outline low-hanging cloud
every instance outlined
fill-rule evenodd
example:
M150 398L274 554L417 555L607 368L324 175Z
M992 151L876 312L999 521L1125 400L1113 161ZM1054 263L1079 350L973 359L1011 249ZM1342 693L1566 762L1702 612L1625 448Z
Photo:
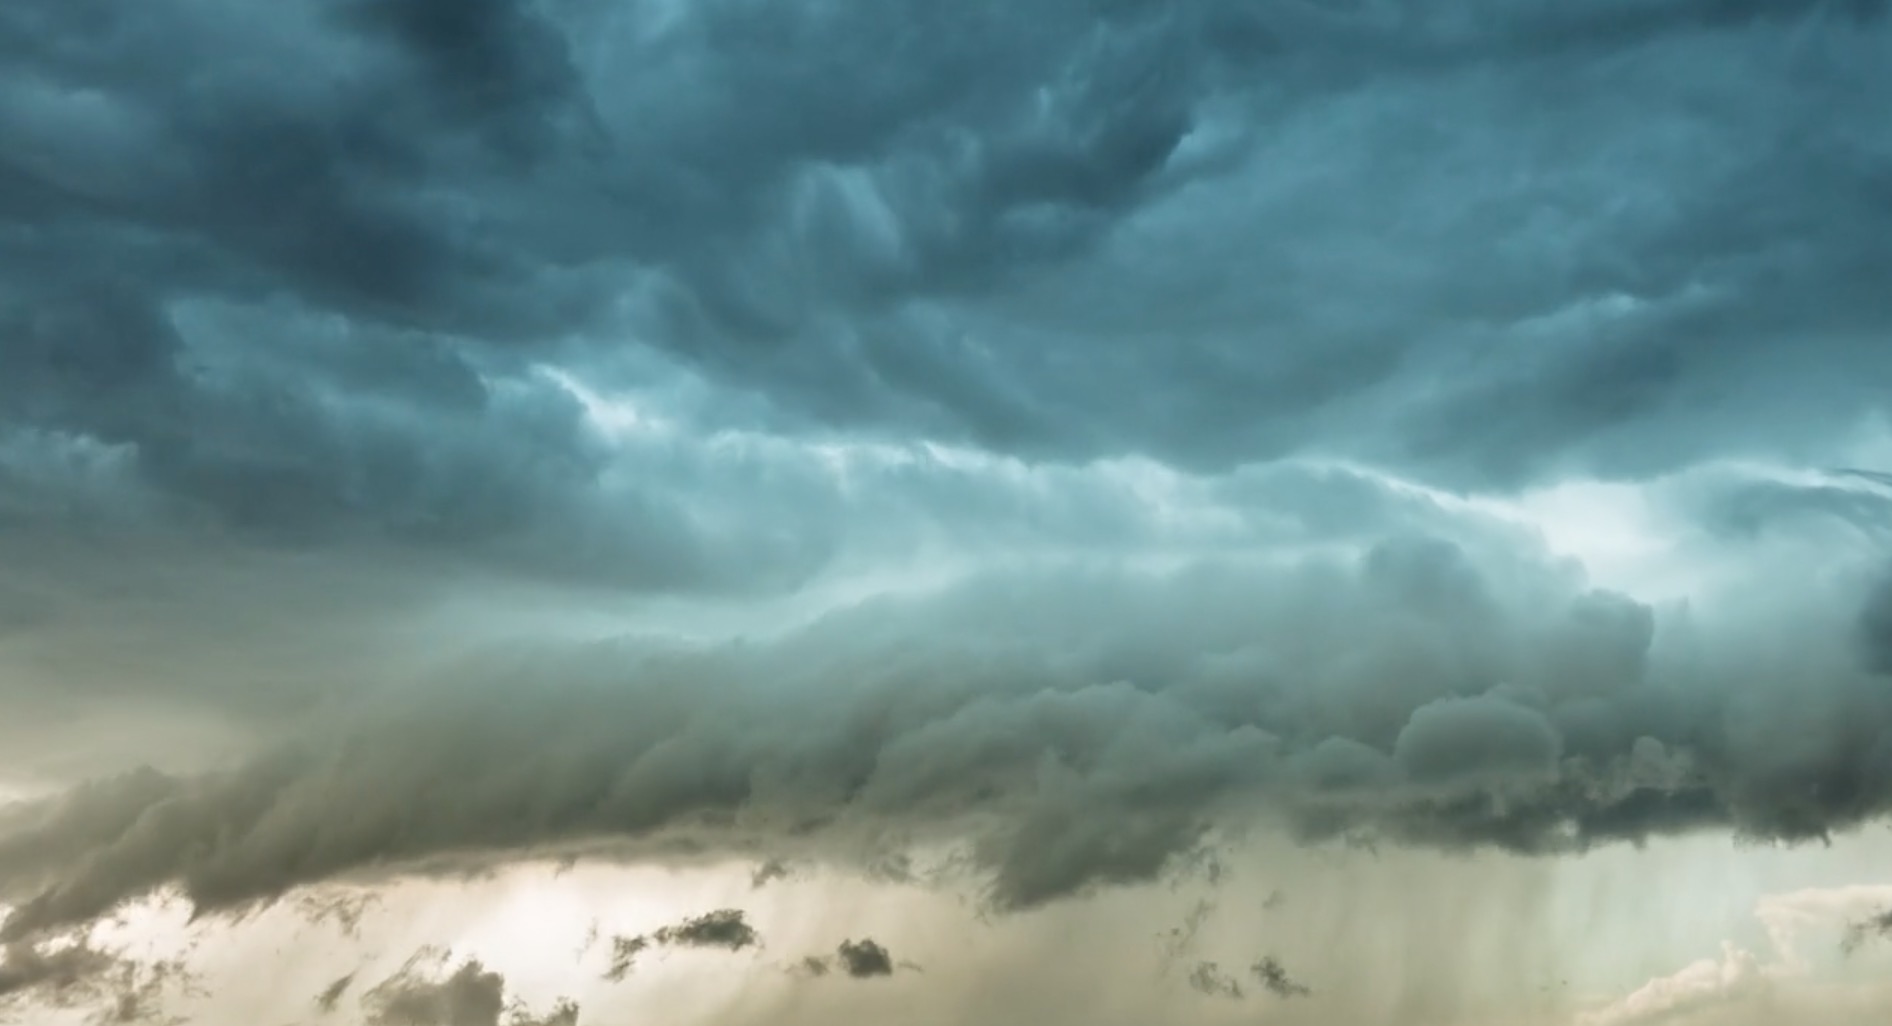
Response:
M0 963L0 1001L31 990L45 990L59 994L89 982L117 965L118 957L82 942L53 947L22 942L14 942L7 945Z
M531 369L545 363L598 386L641 382L656 413L694 430L938 440L1029 459L1086 461L1135 453L1215 471L1318 448L1480 488L1552 480L1573 471L1636 478L1738 450L1804 459L1878 406L1888 311L1875 274L1888 255L1872 221L1890 23L1880 0L1449 3L1395 17L1345 5L1059 3L1034 13L982 0L946 23L919 3L785 9L749 0L625 11L588 3L304 0L236 14L217 4L144 8L18 0L5 17L10 73L0 85L0 134L13 141L0 182L0 268L0 477L36 530L56 531L76 511L138 511L136 519L274 546L397 544L462 562L657 588L734 586L678 490L627 485L571 400ZM753 566L792 579L809 553L772 552Z
M1363 835L1422 845L1553 853L1712 825L1760 838L1817 839L1882 813L1892 764L1892 700L1857 652L1847 591L1818 606L1764 610L1801 640L1795 652L1752 648L1741 627L1668 618L1624 596L1587 588L1571 567L1407 537L1353 557L1148 572L1105 569L987 576L924 598L874 600L772 641L678 648L622 643L502 659L382 695L237 769L190 778L151 771L92 783L63 797L17 808L0 850L0 891L18 904L5 929L14 939L97 916L138 895L177 885L204 911L238 908L306 883L428 860L486 858L617 838L654 850L783 851L852 861L913 843L965 843L997 907L1026 908L1101 885L1151 879L1221 833L1274 824L1310 839Z
M180 959L139 960L82 936L45 941L11 942L0 948L0 1016L21 1006L30 1009L91 1009L94 1023L138 1023L159 1020L162 1002L181 984L189 984L189 975Z
M66 939L146 896L182 894L204 928L288 895L327 943L359 943L360 897L396 874L455 873L528 858L623 858L756 866L751 885L690 907L749 906L804 975L872 979L901 964L877 941L789 934L766 910L840 866L876 880L972 888L982 911L1012 913L1194 870L1263 833L1305 842L1555 857L1692 830L1781 842L1824 839L1892 813L1892 406L1891 238L1884 223L1892 26L1885 0L1444 0L1424 5L1122 0L604 3L582 0L7 1L0 8L0 930L0 995L95 999L141 1015L158 976ZM497 964L429 955L372 987L368 960L337 961L295 985L299 1012L394 1026L573 1026L576 1007L520 1008ZM1278 998L1282 1016L1316 1016L1344 970L1275 936L1232 944L1198 912L1162 940L1176 991ZM752 952L760 934L728 909L612 941L608 977L676 948ZM788 988L885 1018L898 986ZM849 921L904 953L934 944L870 918ZM1195 1016L1242 1015L1238 1005L1190 1000ZM650 988L586 981L624 1002Z
M1237 1000L1249 997L1241 979L1222 968L1219 962L1206 960L1195 963L1185 979L1191 990L1204 996ZM1278 998L1295 998L1312 996L1311 989L1295 981L1274 956L1264 956L1250 966L1247 974L1266 992Z
M718 909L659 928L647 934L612 937L610 963L604 975L607 980L622 981L632 972L640 955L653 948L717 949L734 952L762 946L762 937L741 909Z
M889 950L869 937L858 940L844 940L836 949L836 958L842 969L850 978L863 979L893 975L895 967Z
M807 955L788 967L788 974L806 979L821 979L837 972L852 980L870 980L893 976L899 968L917 970L917 966L907 962L896 963L890 951L886 946L871 938L844 939L830 955Z
M1250 973L1269 993L1282 998L1304 997L1311 996L1312 990L1307 986L1297 982L1289 975L1278 959L1273 956L1264 956L1250 967Z
M542 1015L532 1013L508 994L505 976L470 958L449 972L440 972L448 962L444 952L424 950L409 960L401 969L362 995L361 1002L369 1026L578 1026L579 1006L563 998Z

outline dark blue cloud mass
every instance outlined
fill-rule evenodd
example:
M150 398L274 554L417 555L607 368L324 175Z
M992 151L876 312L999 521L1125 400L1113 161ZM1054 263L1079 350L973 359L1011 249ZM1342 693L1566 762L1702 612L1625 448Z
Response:
M224 910L338 875L598 843L868 860L907 840L962 842L998 904L1017 908L1160 873L1214 838L1250 829L1547 854L1695 828L1796 841L1879 820L1892 806L1892 592L1884 583L1892 458L1892 20L1880 0L801 0L7 0L0 19L0 788L27 777L55 796L0 812L0 893L21 943L168 886Z
M482 542L605 500L570 397L526 372L544 362L597 382L654 386L682 375L718 397L690 411L692 427L948 441L1042 461L1133 454L1209 470L1313 450L1375 460L1460 486L1512 486L1572 473L1643 476L1729 452L1802 457L1884 401L1884 231L1886 129L1877 109L1892 45L1882 3L1805 0L1382 5L1079 2L1016 4L314 0L267 6L197 0L147 4L26 0L0 15L0 192L5 431L122 446L136 486L263 532L394 531L419 521Z

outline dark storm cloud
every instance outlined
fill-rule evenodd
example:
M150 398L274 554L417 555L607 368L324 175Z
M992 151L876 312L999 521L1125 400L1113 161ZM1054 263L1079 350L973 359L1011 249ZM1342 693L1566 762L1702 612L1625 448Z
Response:
M889 949L869 938L858 940L844 940L836 949L836 958L847 975L856 979L890 976L894 971L894 964Z
M849 4L307 0L256 7L223 0L158 5L22 0L0 15L0 272L0 433L116 447L134 489L160 496L161 515L237 526L277 542L365 534L551 570L661 583L701 579L689 519L656 494L614 490L566 395L523 373L520 360L546 360L602 381L695 376L718 398L688 422L938 436L1032 456L1085 457L1131 452L1215 468L1321 444L1463 482L1516 483L1571 469L1643 474L1733 447L1799 454L1882 399L1868 384L1892 373L1874 340L1892 321L1875 270L1885 265L1881 94L1892 35L1878 2L1448 3L1417 12L1328 4ZM627 519L636 542L576 552L543 539L594 536Z
M468 960L446 975L439 974L447 960L441 952L425 950L415 955L400 971L375 986L361 997L367 1026L500 1026L502 1020L510 1026L577 1026L579 1006L563 998L542 1016L532 1015L515 1000L507 1000L505 977L475 960Z
M788 863L779 859L769 859L757 867L751 874L751 887L759 889L775 881L788 879L792 875L793 871Z
M747 920L745 912L738 909L721 909L686 919L680 922L662 927L648 934L612 937L611 962L605 973L606 980L620 981L629 975L640 955L654 947L718 949L734 952L761 946L761 935Z
M317 1011L324 1015L334 1012L355 981L355 974L351 973L339 977L323 988L315 997L312 1002Z
M177 985L190 983L181 961L142 962L98 946L84 938L49 943L10 943L0 949L0 1015L9 1011L93 1008L92 1023L133 1023L157 1020L160 1000Z
M1737 536L1754 537L1782 531L1793 532L1836 524L1879 541L1892 540L1892 489L1881 487L1861 488L1842 479L1819 483L1764 481L1738 482L1711 489L1687 502L1703 525Z
M1250 967L1250 972L1267 991L1280 998L1304 997L1312 994L1311 989L1294 981L1274 956L1264 956Z
M1892 785L1892 710L1884 680L1859 660L1852 625L1866 581L1696 623L1619 596L1587 588L1568 564L1534 561L1511 547L1391 540L1358 557L1247 564L1224 560L1168 572L1075 569L986 575L927 598L873 600L778 639L687 648L629 643L476 662L436 683L366 697L336 719L229 771L188 778L151 772L97 782L63 797L16 807L0 842L0 896L17 905L5 929L14 938L101 915L128 899L175 884L205 912L242 907L301 885L357 873L495 858L614 838L654 851L795 853L864 864L913 844L963 840L997 907L1017 909L1167 872L1217 833L1282 822L1305 838L1365 837L1459 849L1487 847L1546 854L1709 826L1785 841L1824 837L1885 813Z
M1859 634L1866 664L1881 675L1892 676L1892 570L1888 570L1870 596L1860 616Z
M832 972L832 967L828 958L816 955L804 956L801 960L790 967L788 971L790 975L808 979L817 979L825 977Z
M718 948L734 951L760 945L760 935L746 920L745 913L737 909L722 909L687 919L679 923L661 928L650 936L659 945L705 948Z
M622 936L611 938L611 962L604 974L604 978L613 982L620 982L628 976L634 968L638 957L653 945L645 934L627 937Z
M1190 972L1187 981L1191 989L1206 996L1239 999L1245 995L1239 981L1225 973L1215 961L1204 961L1196 964Z
M1204 482L1140 461L1084 467L1035 467L974 452L879 446L826 451L763 436L705 440L659 430L631 441L609 461L608 493L641 505L619 511L601 497L525 504L544 513L494 523L529 528L525 537L468 533L480 503L518 500L505 477L482 484L476 467L440 497L412 475L389 474L386 484L409 490L441 516L341 530L312 523L285 552L150 529L103 479L111 507L92 520L73 514L73 503L42 502L20 517L43 523L0 535L0 661L0 694L9 704L0 739L20 761L68 762L90 774L154 759L173 767L161 729L135 730L93 759L51 734L80 722L98 698L149 703L168 715L208 714L274 733L291 712L405 676L495 632L512 637L564 619L611 625L638 623L637 593L664 588L724 602L700 622L680 621L690 633L719 633L718 615L747 616L742 602L815 580L803 610L823 606L822 585L850 588L853 573L888 580L953 572L976 564L1148 552L1168 556L1364 542L1395 526L1456 536L1466 530L1523 532L1363 472L1336 467L1276 465ZM510 444L504 426L473 417L468 426L493 442L470 453ZM549 576L613 586L582 591L516 579ZM455 573L453 558L481 552L488 566ZM319 542L352 537L362 547L340 552ZM521 475L544 475L519 445ZM444 604L468 608L450 621L433 611ZM458 444L445 434L425 440L434 451ZM756 615L765 626L782 613Z
M15 941L5 947L4 960L0 960L0 1003L31 990L45 990L57 995L88 983L95 977L102 975L119 964L117 957L81 942L53 949Z
M1548 854L1707 826L1764 839L1815 839L1883 816L1892 800L1892 589L1860 572L1749 576L1700 617L1594 588L1466 494L1589 474L1635 476L1768 455L1829 466L1892 381L1884 210L1892 33L1882 3L1714 0L1387 4L888 3L242 0L14 0L0 13L0 687L8 744L99 698L254 719L241 760L106 776L0 812L5 937L32 939L172 887L212 914L334 879L582 850L832 860L911 880L910 847L957 843L995 907L1015 910L1162 875L1242 830ZM702 644L658 637L497 653L397 687L413 651L484 638L497 613L403 634L437 595L556 622L581 600L536 607L542 582L749 599L811 585L801 610L930 574L968 576L932 595L871 600L781 634ZM1659 495L1727 551L1834 540L1825 569L1884 550L1884 490L1871 474L1792 482L1729 475ZM503 980L478 965L393 978L363 998L376 1021L483 1026L503 1012ZM612 971L659 945L747 947L740 915L617 940ZM1462 493L1427 492L1336 463L1266 462L1295 452L1360 461ZM694 606L715 636L748 605Z
M1842 950L1850 955L1868 942L1892 935L1892 909L1855 922L1848 925L1842 939Z
M1194 966L1187 977L1187 983L1191 989L1206 996L1239 1000L1248 996L1241 980L1224 970L1215 961L1201 961ZM1287 973L1278 960L1271 956L1265 956L1250 966L1248 974L1267 992L1278 998L1294 998L1312 995L1310 989L1294 981Z
M912 963L903 962L897 967L889 950L871 938L851 939L840 942L832 956L808 955L788 968L789 974L807 979L824 978L837 971L854 980L868 980L893 976L896 968L917 969Z
M332 925L345 936L358 938L362 920L369 910L380 903L380 896L370 893L325 894L317 890L298 896L295 909L312 925Z

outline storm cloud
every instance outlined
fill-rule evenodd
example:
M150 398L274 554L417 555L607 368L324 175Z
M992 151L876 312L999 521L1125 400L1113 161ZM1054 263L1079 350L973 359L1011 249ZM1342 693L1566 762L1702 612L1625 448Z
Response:
M502 1026L577 1026L580 1008L574 1003L563 999L541 1017L533 1015L508 997L505 977L470 959L445 974L435 972L447 962L444 952L424 951L416 954L402 970L376 985L362 997L366 1026Z
M51 490L103 472L174 521L279 543L390 538L552 572L672 588L716 577L697 546L723 547L672 494L587 433L578 403L534 370L555 366L606 391L634 391L690 429L927 438L1033 458L1083 461L1132 452L1203 469L1314 450L1409 464L1461 484L1508 484L1569 473L1646 474L1735 450L1799 457L1877 405L1888 311L1873 273L1889 256L1860 212L1877 209L1889 34L1882 3L1826 0L1450 4L1418 13L1339 4L971 4L660 4L303 0L259 10L208 0L130 11L107 3L24 0L5 14L4 136L0 405L10 473Z
M17 905L5 928L12 938L90 918L151 890L180 885L201 910L236 908L308 884L371 869L618 839L645 850L753 852L798 843L817 856L860 862L907 845L967 842L999 908L1027 908L1103 884L1153 879L1220 833L1275 823L1311 839L1358 835L1436 846L1556 853L1713 825L1784 841L1824 837L1885 812L1892 696L1855 650L1846 608L1767 609L1769 634L1699 623L1713 646L1657 645L1657 612L1624 596L1589 588L1572 568L1500 551L1488 567L1474 551L1433 538L1383 542L1357 558L1141 572L1103 569L993 575L922 598L868 600L773 641L679 648L627 641L493 658L436 680L379 694L244 766L191 778L145 770L14 809L0 849L0 892ZM1772 630L1795 631L1799 651L1772 649Z
M719 909L664 926L647 934L612 937L611 942L611 961L604 978L620 982L631 973L639 956L648 950L660 947L706 949L717 949L733 952L762 946L762 936L747 920L744 912L738 909Z
M836 958L847 975L857 980L892 975L895 967L889 950L869 937L858 940L845 940L837 947Z
M1892 235L1885 230L1892 177L1892 21L1882 0L1451 0L1422 7L1375 2L363 0L12 0L0 10L0 632L0 990L46 992L94 956L47 945L151 897L181 893L206 923L337 881L364 887L545 857L752 865L758 904L832 870L969 888L982 910L1014 914L1168 877L1256 838L1554 858L1699 831L1769 844L1827 840L1892 813ZM347 996L376 1024L488 1026L507 1013L505 976L483 962L434 960ZM617 937L617 975L651 947L760 944L740 912ZM1170 938L1205 992L1302 993L1276 962L1227 972L1192 949L1202 916ZM324 913L351 932L367 904ZM846 948L819 963L859 977Z

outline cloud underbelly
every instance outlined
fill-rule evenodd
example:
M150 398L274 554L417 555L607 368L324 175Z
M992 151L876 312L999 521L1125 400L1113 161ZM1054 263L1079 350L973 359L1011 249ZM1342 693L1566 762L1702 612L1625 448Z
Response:
M1099 570L979 578L919 599L870 601L780 638L694 648L627 642L495 655L418 685L377 693L241 766L192 778L146 772L92 783L53 801L14 807L0 842L0 894L17 905L5 928L13 938L88 919L151 890L179 885L202 910L234 908L339 875L456 864L616 840L643 854L809 855L865 864L917 844L962 846L1001 908L1029 907L1102 885L1151 879L1212 840L1250 830L1547 854L1710 825L1764 838L1814 838L1880 814L1892 801L1892 690L1858 663L1838 613L1810 612L1802 650L1761 660L1743 632L1692 627L1622 596L1589 589L1563 567L1512 560L1496 569L1467 549L1431 539L1394 539L1355 559L1266 566L1208 565L1162 574Z

